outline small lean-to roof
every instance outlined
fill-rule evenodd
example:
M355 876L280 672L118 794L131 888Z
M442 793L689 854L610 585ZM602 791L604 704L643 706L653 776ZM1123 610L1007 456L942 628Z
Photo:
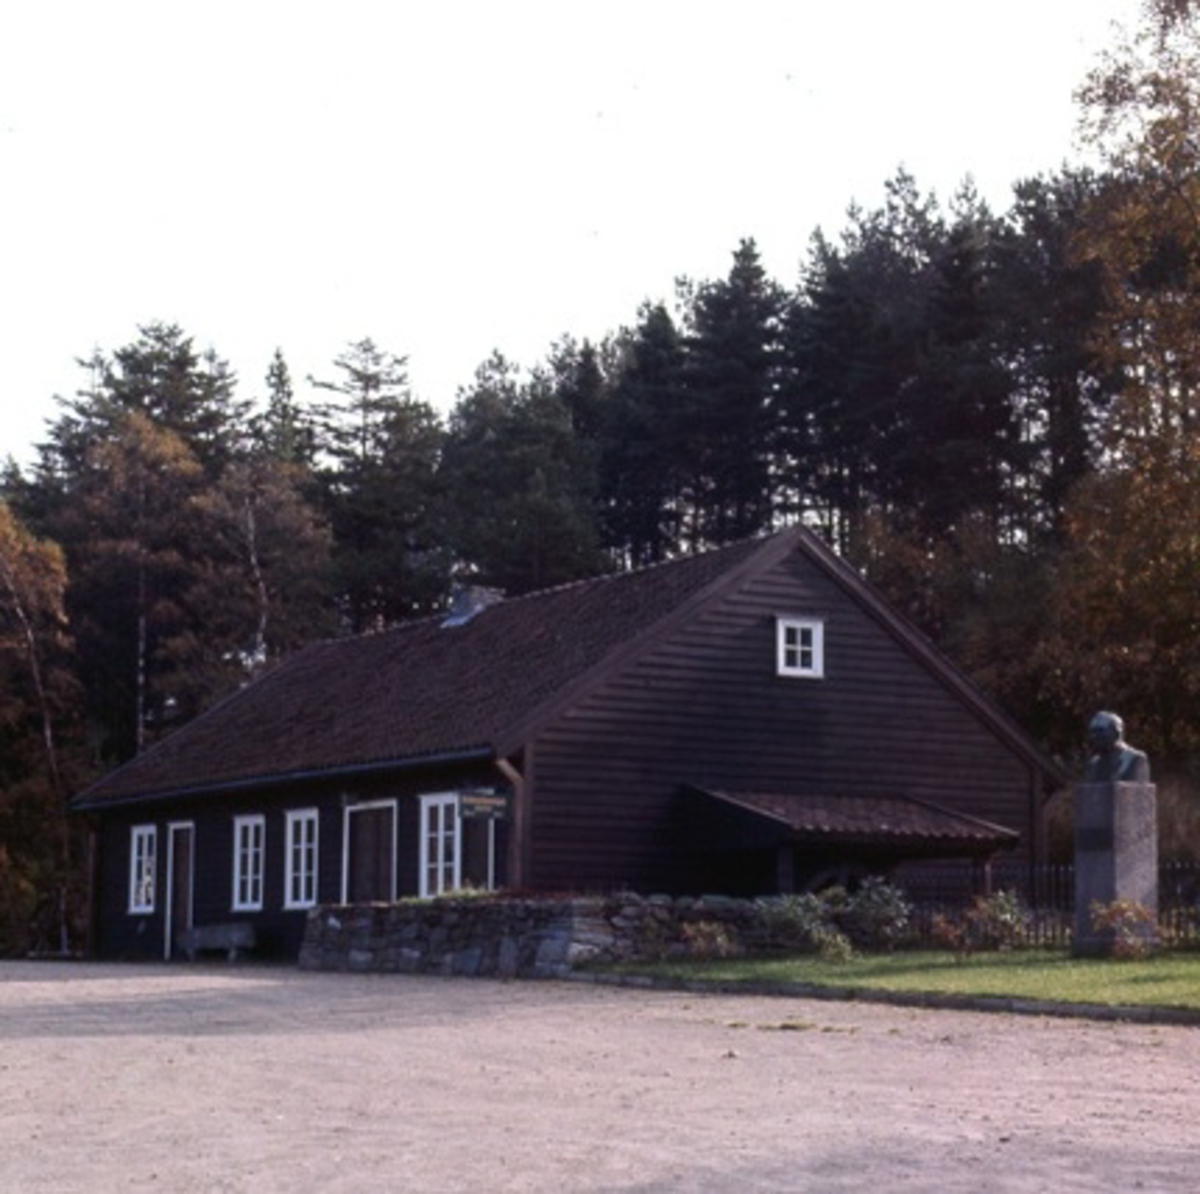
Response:
M800 845L854 845L953 854L986 853L1018 843L1019 835L1015 831L982 819L903 795L772 794L757 792L734 792L707 789L692 789L749 815L776 823L785 837Z
M317 643L300 652L85 790L74 802L79 809L128 801L254 787L298 777L336 776L433 759L489 757L506 749L517 729L608 658L639 639L663 619L737 576L765 552L772 557L781 547L778 537L747 541L632 572L609 575L498 602L460 625L443 626L443 617L423 619L380 632Z

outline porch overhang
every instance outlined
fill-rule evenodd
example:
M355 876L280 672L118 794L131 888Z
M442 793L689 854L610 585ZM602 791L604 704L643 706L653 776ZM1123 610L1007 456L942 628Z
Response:
M846 795L748 792L687 785L684 792L722 812L725 826L743 824L748 842L813 849L854 850L911 858L968 857L982 860L1018 844L1020 836L1015 830L966 814L905 795ZM725 828L722 832L726 845L734 845Z

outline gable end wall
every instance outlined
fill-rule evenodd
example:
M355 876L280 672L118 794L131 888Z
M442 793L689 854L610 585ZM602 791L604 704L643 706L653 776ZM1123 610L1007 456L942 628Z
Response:
M923 799L1002 824L1029 838L1031 777L1029 766L865 610L802 553L796 552L720 599L559 717L537 740L533 830L534 884L539 888L584 891L620 886L678 888L682 882L668 857L677 834L672 818L681 784L748 791L902 795ZM821 618L825 625L825 679L798 679L775 676L775 621L778 614Z

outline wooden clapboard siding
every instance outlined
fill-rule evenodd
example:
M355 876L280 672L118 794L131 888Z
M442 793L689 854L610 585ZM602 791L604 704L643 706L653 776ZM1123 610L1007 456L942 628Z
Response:
M536 885L568 888L680 880L672 868L680 785L749 791L905 795L985 818L1028 836L1031 777L1028 762L1000 739L930 663L799 552L749 580L737 591L723 596L603 683L545 728L538 741L533 822ZM800 679L775 676L776 615L821 617L825 625L825 679Z
M320 814L320 900L341 899L345 805L383 799L397 801L397 890L407 896L419 890L419 798L421 794L512 782L514 818L498 831L499 880L544 890L675 887L722 882L711 829L718 822L740 835L731 872L744 886L771 880L780 823L729 805L738 795L878 798L880 822L914 797L1017 830L1026 849L1037 849L1042 784L1060 782L1054 764L807 530L793 528L773 536L623 574L595 578L498 603L453 628L429 617L373 635L312 645L90 788L75 802L99 833L97 900L101 953L162 956L162 916L132 917L127 910L130 824L153 822L163 851L169 821L194 822L197 925L250 916L265 940L293 953L304 914L282 909L286 811L315 806ZM266 907L258 914L231 913L233 818L242 812L266 816ZM824 624L826 677L820 680L776 677L776 616L818 617ZM721 812L700 810L695 800L727 801ZM939 832L928 830L918 844L939 849ZM983 829L983 850L1004 839ZM890 841L913 840L892 826Z
M495 783L499 776L489 767L467 769L437 769L350 785L329 783L277 787L218 801L204 798L113 810L99 821L96 890L96 952L104 957L161 958L164 950L167 828L170 823L191 822L195 832L193 918L196 926L245 920L254 924L261 956L295 957L299 950L307 912L284 907L286 826L288 811L315 808L318 813L318 901L332 904L341 900L345 804L395 799L397 803L397 892L401 897L418 894L419 796L424 793ZM234 819L242 815L263 815L265 823L264 891L263 910L256 912L232 911ZM158 844L158 891L153 914L132 916L127 913L132 825L155 825Z

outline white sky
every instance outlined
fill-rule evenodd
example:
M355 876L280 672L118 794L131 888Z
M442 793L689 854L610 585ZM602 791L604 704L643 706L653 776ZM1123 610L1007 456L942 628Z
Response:
M59 393L72 394L85 380L75 358L133 342L139 324L167 320L231 362L243 397L260 397L271 352L281 346L302 397L306 375L335 376L330 364L348 342L370 336L385 350L408 356L414 392L444 411L494 347L528 368L564 333L597 338L633 322L642 299L671 299L675 276L724 277L739 238L753 235L774 278L792 286L814 227L838 234L851 199L873 207L900 164L945 202L968 172L996 209L1007 208L1012 182L1074 158L1072 90L1112 37L1111 20L1136 23L1137 0L857 0L689 0L324 1L229 0L11 0L0 9L0 451L27 460Z

